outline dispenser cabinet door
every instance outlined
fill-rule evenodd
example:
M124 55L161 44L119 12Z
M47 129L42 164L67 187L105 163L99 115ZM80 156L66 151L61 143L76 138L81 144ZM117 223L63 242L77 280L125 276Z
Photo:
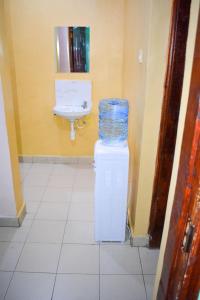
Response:
M127 151L127 155L121 157L113 155L112 159L106 159L104 155L101 158L101 154L95 156L95 169L96 173L95 188L95 237L96 241L119 241L123 242L125 239L127 208L128 184L128 176L129 156Z

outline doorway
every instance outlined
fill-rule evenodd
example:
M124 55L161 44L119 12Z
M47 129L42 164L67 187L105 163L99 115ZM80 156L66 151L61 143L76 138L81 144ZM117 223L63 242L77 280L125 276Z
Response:
M157 154L155 173L153 189L150 219L148 232L150 237L149 244L150 248L157 248L160 246L165 217L169 189L173 163L176 140L178 122L182 91L184 71L187 40L190 14L190 10L191 0L186 1L175 0L173 4L171 23L171 29L169 41L168 60L164 90L160 129L159 140Z
M197 299L200 286L200 268L199 270L200 258L199 254L200 248L200 192L200 117L200 78L199 74L200 66L200 16L198 22L192 72L187 110L181 150L179 166L174 199L167 241L161 278L160 280L157 299L177 299L181 300L190 299Z

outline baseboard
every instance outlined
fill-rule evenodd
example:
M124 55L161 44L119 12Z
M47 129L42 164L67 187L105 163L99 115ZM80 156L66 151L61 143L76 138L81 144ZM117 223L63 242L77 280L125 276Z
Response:
M135 236L134 233L134 223L133 225L132 220L130 216L130 212L128 209L128 219L130 231L131 237L131 242L132 246L139 247L148 247L149 245L149 236L148 234L143 236Z
M30 163L49 163L62 164L60 163L67 164L86 163L90 163L90 165L93 161L93 157L91 156L78 156L74 157L68 156L32 156L22 155L24 156L19 156L19 162Z
M147 235L143 236L132 236L132 246L143 247L148 247L149 245L149 236Z
M26 206L24 202L23 206L18 214L18 216L16 217L0 217L0 227L20 227L23 222L24 218L26 214Z

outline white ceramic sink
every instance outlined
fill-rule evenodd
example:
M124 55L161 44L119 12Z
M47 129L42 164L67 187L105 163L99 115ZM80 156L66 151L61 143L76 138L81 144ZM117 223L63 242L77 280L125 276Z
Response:
M75 132L77 128L82 128L86 121L82 122L82 126L79 125L79 119L87 115L91 112L92 103L91 94L91 80L56 80L55 85L56 104L53 110L54 115L57 115L66 119L70 120L70 139L73 140L75 139Z
M83 116L87 115L91 112L91 108L87 107L85 108L82 106L73 106L69 105L63 106L57 106L59 105L55 106L53 110L54 114L58 115L67 119L71 121L82 118Z

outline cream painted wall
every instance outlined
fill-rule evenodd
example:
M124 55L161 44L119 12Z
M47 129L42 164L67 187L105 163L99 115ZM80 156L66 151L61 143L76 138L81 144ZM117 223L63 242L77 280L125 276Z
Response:
M98 117L97 113L99 99L106 97L122 97L122 91L123 59L123 46L124 0L76 0L70 1L56 0L36 0L32 1L18 0L7 0L5 3L7 7L7 19L8 27L11 39L10 43L13 49L13 57L16 75L16 91L15 98L18 110L16 114L18 137L18 146L19 154L26 155L67 155L71 156L82 155L92 155L95 142L98 136ZM55 102L54 87L54 80L59 79L92 79L92 90L93 107L92 114L87 117L87 125L85 129L77 131L77 138L75 142L69 141L69 123L61 118L53 116L52 111ZM54 26L72 25L90 26L91 34L91 44L90 48L91 70L89 74L55 74L54 49Z
M132 153L130 167L130 190L129 213L135 235L143 235L147 233L150 210L152 188L158 137L164 77L166 62L166 53L168 37L171 1L158 0L84 0L84 6L81 0L68 1L58 0L29 1L21 0L6 0L8 30L12 49L13 75L13 82L16 111L16 123L18 135L18 146L19 154L26 155L92 155L95 142L97 138L98 102L103 97L125 97L129 99L130 106L129 125L129 145ZM54 89L54 80L59 78L74 79L91 79L93 84L93 112L87 119L88 123L84 130L78 130L76 142L69 141L69 124L64 120L53 116L52 111L55 102ZM91 72L87 74L56 74L54 59L54 27L59 25L86 25L91 27ZM138 52L141 48L143 52L143 64L138 64Z
M123 93L123 97L129 99L129 136L130 158L130 165L129 182L130 186L129 199L129 218L131 223L131 227L133 228L135 213L139 168L140 163L141 145L143 125L143 121L145 104L145 87L147 72L147 58L149 35L149 25L151 10L151 1L143 0L139 1L125 0L125 13L124 36L124 60ZM139 51L143 51L143 63L139 63L138 59Z
M166 213L164 228L163 232L161 245L160 252L157 269L153 299L156 299L157 292L163 265L164 254L166 246L170 220L175 191L176 184L178 171L180 153L181 151L182 137L183 135L185 118L189 93L190 83L192 67L196 33L197 24L198 18L198 13L200 5L200 0L192 0L191 7L189 28L187 46L186 53L185 68L183 86L182 96L181 103L178 126L177 137L173 167L171 180L169 193L167 206Z
M165 74L167 65L168 43L170 23L172 0L168 1L164 0L152 0L152 7L150 20L149 45L147 63L147 74L145 90L145 104L141 149L140 164L136 205L135 220L134 235L143 235L147 233L149 221L154 175L160 124L161 111L163 98Z
M13 217L17 217L20 213L24 207L24 202L22 198L19 171L17 148L16 139L16 132L14 118L14 112L12 90L10 71L9 56L9 50L8 46L6 33L5 18L4 1L0 0L0 76L1 80L0 91L0 117L1 121L0 130L0 142L1 146L0 155L0 191L1 189L0 198L0 218Z
M171 9L171 1L159 0L161 1L154 0L132 1L126 0L126 7L125 39L124 72L124 88L123 93L130 101L129 145L132 152L131 171L130 183L132 182L129 198L129 216L134 236L143 236L147 234L149 220L156 156L159 131L161 110L163 94L167 55L169 29ZM139 64L138 59L138 51L143 48L144 59L143 64Z

